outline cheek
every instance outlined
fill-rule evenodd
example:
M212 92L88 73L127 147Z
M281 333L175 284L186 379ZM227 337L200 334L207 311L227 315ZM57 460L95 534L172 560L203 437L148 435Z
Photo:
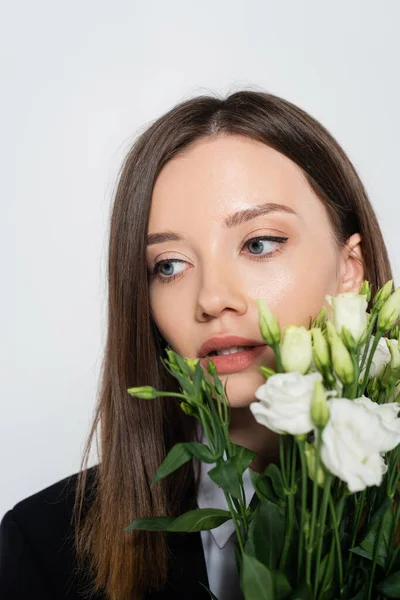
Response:
M268 282L257 288L255 297L263 298L270 309L278 319L282 327L289 324L309 326L310 317L315 318L325 303L325 295L335 293L336 285L336 274L335 263L326 260L314 261L305 261L301 260L294 265L287 265L281 264L279 269L269 273Z
M189 355L187 350L184 346L184 341L187 336L183 336L184 332L189 330L185 310L185 303L180 302L173 293L163 293L162 288L156 291L150 286L149 294L151 313L154 320L161 334L172 349L182 355Z

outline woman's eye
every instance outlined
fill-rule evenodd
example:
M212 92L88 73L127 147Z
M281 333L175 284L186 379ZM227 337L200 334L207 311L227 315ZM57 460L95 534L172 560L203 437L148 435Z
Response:
M186 262L178 259L165 259L156 263L150 273L151 276L155 276L163 283L172 281L180 275L181 271L174 271L173 265Z
M247 240L244 246L250 250L250 254L257 259L263 259L268 258L273 255L280 251L279 245L283 245L287 240L289 238L278 236L259 236Z
M275 236L257 236L246 241L242 248L248 248L250 251L244 254L250 254L253 260L265 260L280 252L279 246L284 244L288 239L287 237ZM161 283L168 283L173 281L183 273L183 268L180 270L173 269L175 265L180 265L183 267L186 261L178 259L165 259L156 263L150 271L150 277L156 277Z

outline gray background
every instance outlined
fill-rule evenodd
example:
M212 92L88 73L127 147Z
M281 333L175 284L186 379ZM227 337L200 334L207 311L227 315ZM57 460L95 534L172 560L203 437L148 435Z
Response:
M77 1L24 0L4 5L0 27L1 106L0 115L1 189L1 319L0 516L21 499L78 470L94 406L105 334L106 294L106 235L109 209L118 168L135 135L177 102L201 93L227 93L246 87L279 94L313 114L333 133L353 161L368 190L385 235L397 280L400 273L400 244L398 239L400 104L400 38L398 34L400 4L395 0L378 3L370 1L209 1Z

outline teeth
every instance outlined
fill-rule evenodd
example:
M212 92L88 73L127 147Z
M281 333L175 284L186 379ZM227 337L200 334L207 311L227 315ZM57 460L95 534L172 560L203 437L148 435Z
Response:
M217 355L217 356L222 355L227 355L236 353L251 348L250 346L237 346L235 347L228 348L210 352L210 356Z

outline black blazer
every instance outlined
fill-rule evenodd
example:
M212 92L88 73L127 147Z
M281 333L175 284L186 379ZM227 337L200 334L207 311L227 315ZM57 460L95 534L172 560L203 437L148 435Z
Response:
M5 514L0 525L0 600L83 600L83 587L88 582L75 572L76 562L73 540L72 513L77 473L58 482L27 498L17 504ZM168 582L163 590L146 594L146 600L170 600L174 599L209 600L210 596L199 582L208 586L208 581L204 556L200 533L172 533L167 536L172 558L169 569ZM102 594L94 595L92 600L106 600ZM96 466L88 469L88 476L92 477Z

